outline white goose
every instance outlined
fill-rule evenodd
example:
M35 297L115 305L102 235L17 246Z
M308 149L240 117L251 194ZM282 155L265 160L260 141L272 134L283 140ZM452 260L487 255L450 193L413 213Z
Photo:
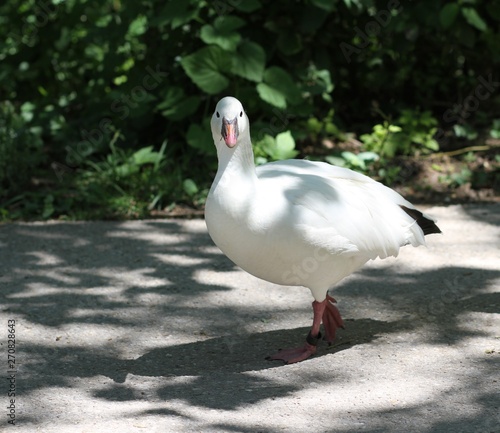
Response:
M328 296L328 290L335 284L358 269L370 259L397 256L401 246L410 244L414 246L425 245L424 235L441 232L432 219L415 209L413 205L393 190L359 173L325 163L302 160L286 160L255 167L249 128L249 121L241 103L233 97L225 97L219 101L211 120L211 128L219 162L217 173L206 202L205 217L209 233L215 243L229 259L249 273L276 284L308 287L312 291L314 320L304 346L296 349L283 350L270 357L290 363L301 361L315 353L320 334L320 326L323 321L326 341L333 342L337 328L343 326L343 321L332 297Z

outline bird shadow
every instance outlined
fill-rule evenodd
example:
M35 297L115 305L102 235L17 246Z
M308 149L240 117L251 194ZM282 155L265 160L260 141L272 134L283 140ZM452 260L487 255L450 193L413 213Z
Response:
M153 349L135 360L128 362L123 372L144 376L202 376L214 372L226 374L231 373L240 373L280 367L285 363L281 361L270 361L265 358L272 353L286 347L293 347L302 345L310 328L297 328L268 332L220 337L205 340L192 343ZM411 324L405 321L391 322L386 322L369 319L347 320L346 330L339 330L336 341L331 345L321 341L318 346L318 352L311 359L321 358L350 348L356 345L375 341L382 333L393 332L411 328Z
M270 361L265 359L266 355L276 350L281 343L292 346L301 345L309 328L295 328L286 330L213 338L196 342L153 349L136 359L124 362L113 372L106 372L115 380L113 385L95 392L95 397L110 400L137 400L137 394L133 387L127 386L127 375L156 378L161 377L169 379L155 391L158 399L167 401L178 400L187 401L190 405L215 409L228 410L265 400L283 397L302 389L304 385L299 376L294 384L277 382L255 373L274 369L285 368L282 361ZM348 350L357 345L372 342L385 333L410 328L410 324L403 321L394 323L365 319L347 321L347 326L331 346L324 342L319 345L317 354L305 363L324 359L344 350ZM328 380L343 374L341 368L329 375ZM322 374L318 373L316 379Z

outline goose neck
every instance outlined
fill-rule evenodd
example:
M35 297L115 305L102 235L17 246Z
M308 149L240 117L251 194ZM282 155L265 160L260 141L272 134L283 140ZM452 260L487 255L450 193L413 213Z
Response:
M234 149L220 148L218 150L219 167L218 170L217 177L228 176L234 180L238 178L253 181L257 179L254 160L254 155L250 141L239 143Z

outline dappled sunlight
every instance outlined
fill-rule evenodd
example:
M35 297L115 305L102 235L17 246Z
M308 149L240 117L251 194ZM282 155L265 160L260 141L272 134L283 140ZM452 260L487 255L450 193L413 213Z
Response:
M18 277L28 279L36 279L38 278L50 281L54 284L58 284L59 283L74 286L81 283L81 277L80 279L81 270L76 267L67 266L63 267L59 267L56 269L45 269L47 268L39 269L33 268L29 269L23 268L13 268L12 272L18 275Z
M36 259L26 263L34 266L51 266L63 264L63 260L59 257L53 254L48 253L43 251L33 251L25 254L33 256Z
M150 428L158 419L168 427L191 425L190 431L265 432L321 430L327 421L334 431L350 433L377 424L380 431L396 432L395 419L421 420L422 433L459 426L457 415L448 412L448 407L464 407L459 418L480 430L491 417L491 402L496 392L493 378L498 370L500 315L500 269L491 267L492 244L470 245L484 263L482 268L454 245L462 224L480 225L484 222L448 218L444 207L434 210L452 232L429 240L430 248L403 248L399 258L373 262L332 289L346 323L332 347L321 341L316 355L305 362L288 366L264 358L280 348L300 345L308 331L312 317L310 291L301 287L283 287L269 284L241 271L223 256L211 242L202 221L171 221L28 224L0 226L3 259L1 276L2 317L17 319L19 344L19 373L23 379L22 399L26 412L47 420L55 416L54 406L37 404L48 393L54 393L51 402L77 423L97 408L118 424L129 421ZM292 407L304 421L290 425L286 419ZM74 399L85 403L84 411L75 410Z
M204 264L210 262L210 259L208 258L193 257L191 256L179 254L152 254L151 256L157 259L159 262L171 265L186 266L191 266Z

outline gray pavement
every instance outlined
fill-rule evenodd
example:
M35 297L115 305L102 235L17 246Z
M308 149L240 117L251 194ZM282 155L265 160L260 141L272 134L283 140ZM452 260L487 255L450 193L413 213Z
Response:
M321 345L315 358L290 366L264 359L279 348L301 344L312 321L311 296L307 289L276 286L257 279L236 268L212 243L202 220L160 220L113 222L55 222L0 225L0 346L4 384L0 391L0 432L229 432L233 433L374 432L500 432L500 205L437 206L425 210L438 218L443 235L428 236L428 248L405 247L398 258L373 262L332 290L347 324L334 346ZM15 371L8 364L8 326L15 323ZM15 430L8 424L9 386L15 378Z

